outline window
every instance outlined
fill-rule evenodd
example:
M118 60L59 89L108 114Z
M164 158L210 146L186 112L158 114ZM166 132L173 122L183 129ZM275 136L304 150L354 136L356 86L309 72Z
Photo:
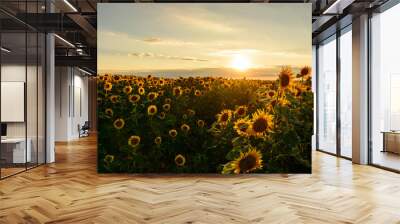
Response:
M318 115L318 149L324 151L332 153L336 153L336 125L336 76L336 36L333 36L323 43L319 45L318 52Z
M351 26L349 26L341 31L340 42L340 107L340 154L345 157L352 158L352 37Z
M370 113L371 127L370 131L372 144L371 153L371 161L373 164L397 170L400 170L400 105L399 101L400 89L400 70L398 53L400 52L400 34L396 28L400 19L400 4L399 4L379 14L374 15L371 19L371 64L372 68L371 75L371 100L370 98L371 109Z

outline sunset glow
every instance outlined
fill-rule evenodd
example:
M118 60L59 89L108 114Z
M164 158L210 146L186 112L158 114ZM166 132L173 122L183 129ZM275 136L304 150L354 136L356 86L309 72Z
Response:
M145 75L150 72L156 76L182 77L191 76L202 76L206 74L210 76L241 77L246 72L246 78L269 79L275 79L282 65L291 65L295 72L302 66L311 64L311 22L310 5L305 5L294 11L292 6L285 4L180 4L98 4L98 73L111 73Z
M251 63L248 57L247 57L243 55L237 54L239 55L234 55L231 62L231 67L240 71L245 71L251 67Z

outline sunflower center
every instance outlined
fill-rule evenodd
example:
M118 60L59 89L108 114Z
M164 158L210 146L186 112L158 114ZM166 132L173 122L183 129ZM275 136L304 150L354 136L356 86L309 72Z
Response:
M303 76L308 75L310 70L308 69L310 68L303 68L301 71L301 75Z
M289 75L285 74L282 74L284 75L281 75L281 81L280 79L281 83L281 86L285 87L289 85L290 79Z
M229 116L227 113L223 113L221 116L221 121L224 122L228 120Z
M274 95L274 93L272 92L270 92L268 93L270 97L273 97Z
M253 130L258 133L260 133L266 131L268 126L268 121L266 119L262 118L260 118L256 119L253 123Z
M122 126L122 121L118 120L116 123L117 128L118 127Z
M248 126L246 123L242 123L237 126L239 126L239 130L243 132L245 132L247 130Z
M256 158L252 156L250 156L250 155L246 157L241 160L240 159L239 166L240 170L244 172L246 172L252 169L256 166Z

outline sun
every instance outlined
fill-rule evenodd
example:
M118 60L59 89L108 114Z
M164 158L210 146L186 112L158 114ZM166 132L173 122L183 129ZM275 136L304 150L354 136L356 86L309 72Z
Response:
M231 63L231 67L240 71L244 71L250 68L251 64L249 58L247 56L239 54L237 54L233 56Z

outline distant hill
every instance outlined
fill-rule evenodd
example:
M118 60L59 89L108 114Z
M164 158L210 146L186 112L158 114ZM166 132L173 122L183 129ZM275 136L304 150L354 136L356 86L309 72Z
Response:
M113 74L129 75L146 76L150 74L154 76L161 77L168 77L170 78L196 76L215 76L222 77L239 79L243 78L250 79L258 79L267 80L276 79L281 68L277 66L272 68L258 68L250 69L244 72L240 72L234 69L228 68L202 68L189 70L189 69L160 70L138 71L140 70L108 70L100 71L100 74L108 73ZM294 72L298 72L300 68L292 67Z

